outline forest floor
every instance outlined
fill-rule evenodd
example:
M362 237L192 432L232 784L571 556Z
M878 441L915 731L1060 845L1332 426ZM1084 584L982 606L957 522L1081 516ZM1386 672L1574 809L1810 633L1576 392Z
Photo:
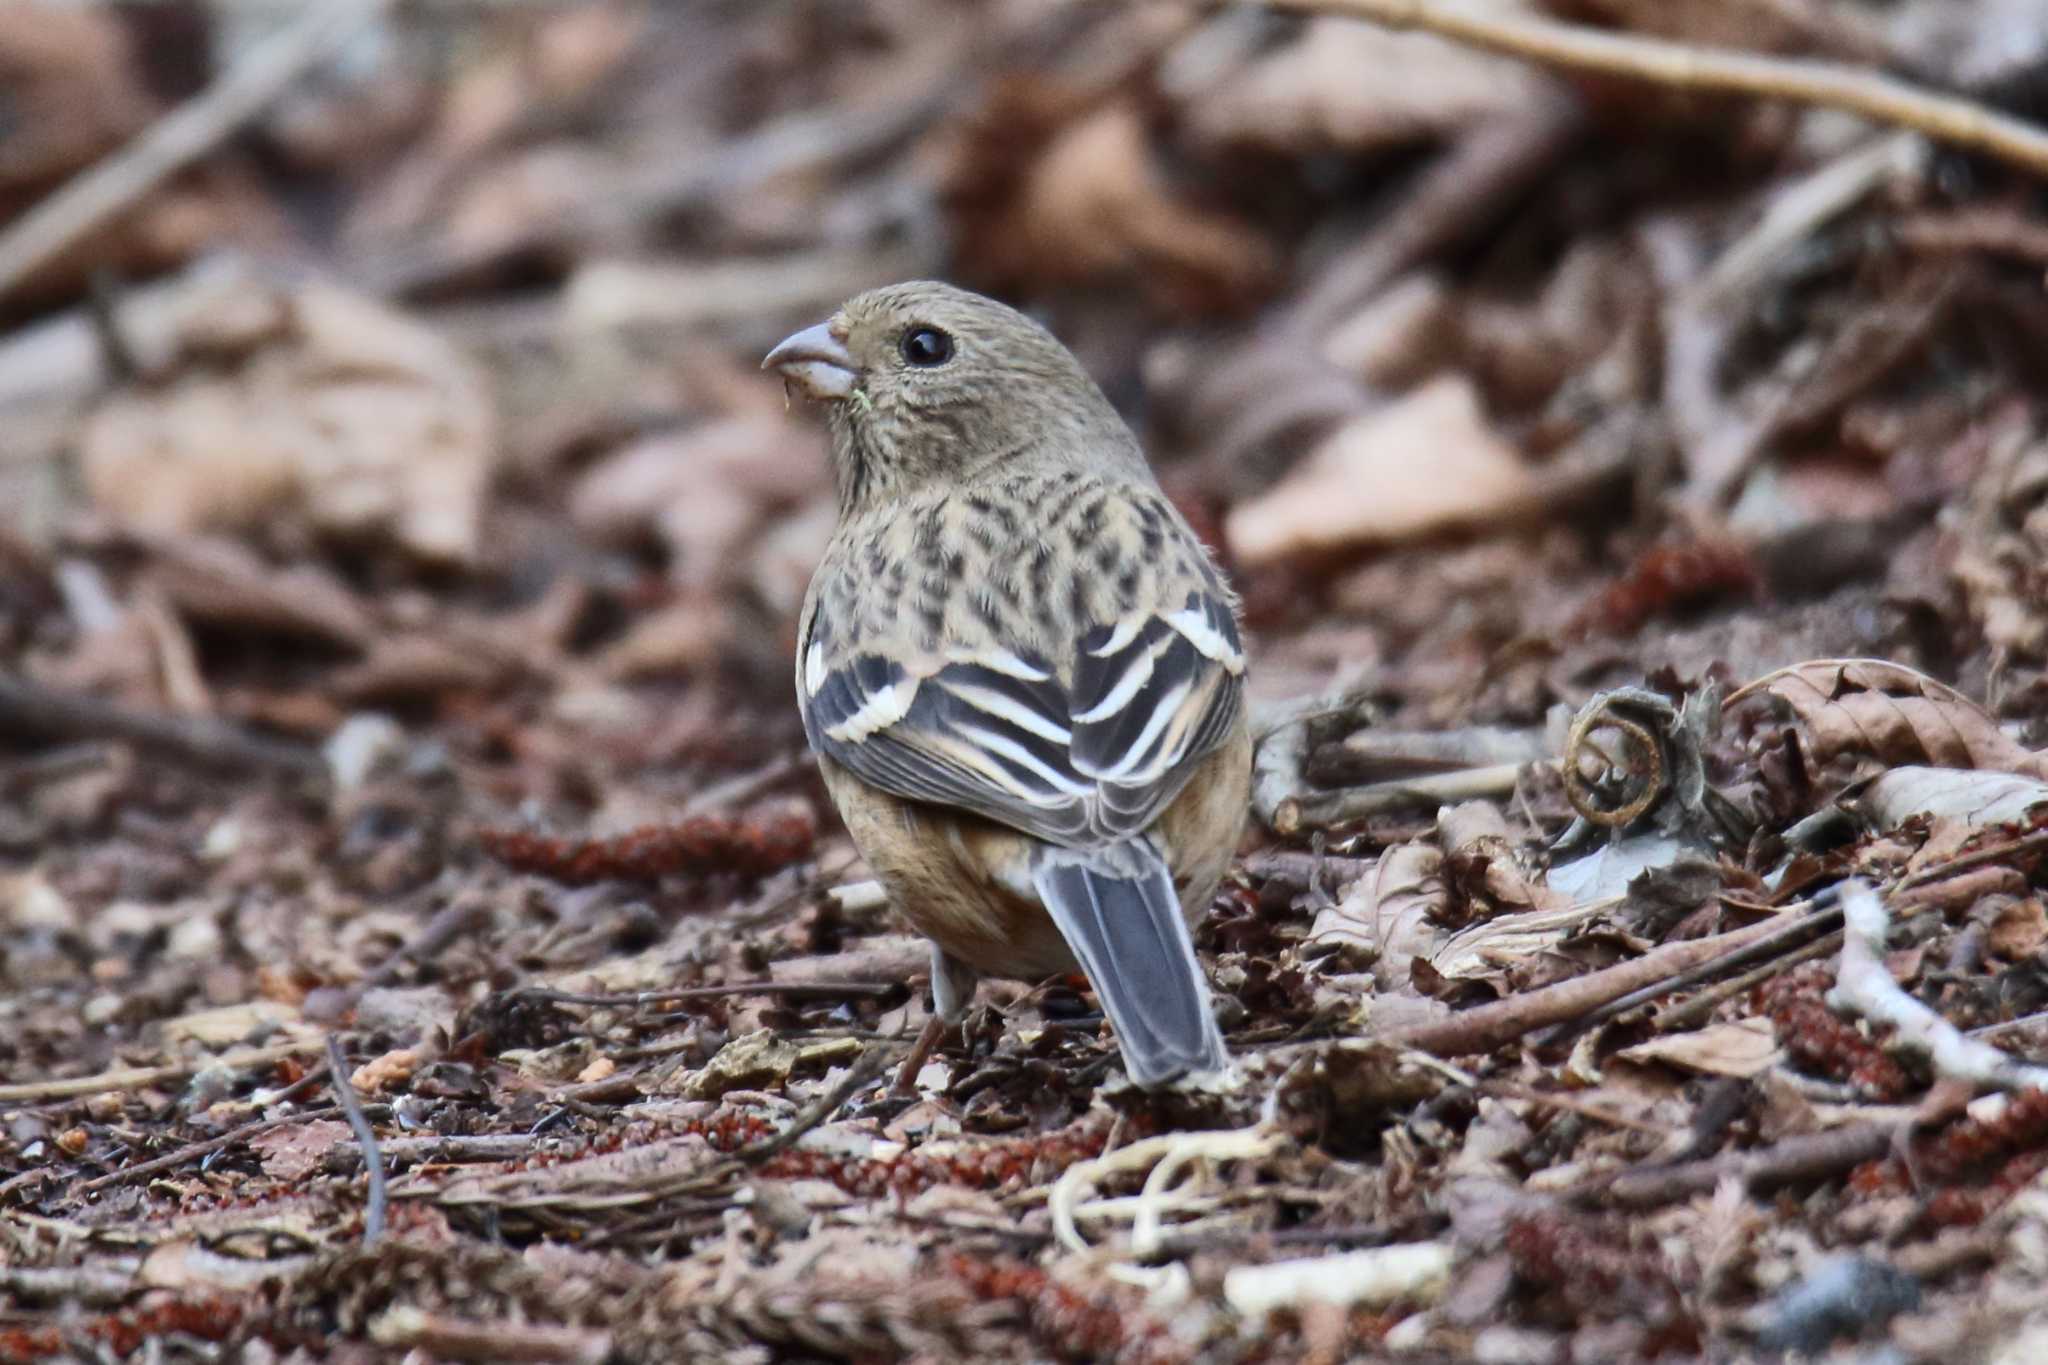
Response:
M2048 1359L2048 996L2048 137L2048 9L2036 0L1562 0L1477 21L1489 43L1545 48L1540 63L1328 13L1061 0L279 5L0 6L0 1360L773 1361L2023 1362ZM757 368L767 347L867 285L938 275L1030 307L1100 378L1243 593L1260 752L1243 854L1196 936L1238 1066L1218 1084L1153 1095L1132 1089L1084 980L994 984L901 1097L889 1077L928 1016L925 951L873 892L811 769L789 682L798 602L834 516L820 422Z

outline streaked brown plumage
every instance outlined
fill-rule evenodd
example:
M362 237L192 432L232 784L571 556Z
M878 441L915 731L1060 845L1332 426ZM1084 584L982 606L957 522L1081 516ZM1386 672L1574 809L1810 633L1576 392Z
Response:
M800 625L797 684L806 726L830 792L860 850L909 921L935 943L933 983L941 1017L957 1016L980 973L1033 979L1081 965L1111 1016L1133 1079L1152 1085L1227 1061L1185 925L1204 910L1232 855L1247 809L1250 759L1234 598L1202 547L1160 491L1136 441L1074 358L1044 329L1003 305L939 283L919 282L872 291L774 349L766 363L812 396L827 400L841 522L811 585Z

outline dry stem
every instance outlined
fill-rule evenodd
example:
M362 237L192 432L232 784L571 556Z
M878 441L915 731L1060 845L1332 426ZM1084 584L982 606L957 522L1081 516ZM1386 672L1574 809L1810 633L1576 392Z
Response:
M89 169L34 207L0 237L0 297L81 238L139 202L165 180L216 147L297 83L308 70L383 9L389 0L334 0L306 7L296 21L246 57L212 86L156 123L118 152Z
M1927 90L1892 77L1836 63L1747 53L1598 30L1459 0L1273 0L1274 8L1358 17L1399 29L1420 29L1469 44L1554 66L1640 80L1675 89L1775 98L1837 109L1915 130L1941 141L1988 155L2048 177L2048 132L1965 98Z

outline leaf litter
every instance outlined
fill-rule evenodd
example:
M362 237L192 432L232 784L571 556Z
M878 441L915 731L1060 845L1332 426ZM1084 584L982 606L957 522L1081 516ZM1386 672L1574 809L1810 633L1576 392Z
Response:
M2026 171L1798 102L1703 99L1322 14L906 1L801 7L427 6L377 13L357 41L0 298L0 1360L1450 1360L2031 1359L2041 1351L2039 1179L2048 1168L2048 859L2048 423L2031 360L2048 328ZM1255 656L1259 815L1196 937L1238 1065L1228 1079L1158 1095L1132 1089L1081 978L991 984L901 1097L886 1078L927 1017L926 954L875 895L811 773L788 692L796 601L832 515L818 429L754 369L763 348L864 285L920 273L1002 292L1053 325L1142 432L1166 483L1242 588ZM264 6L9 7L1 26L0 243L24 211L261 48ZM1656 37L1894 70L2024 113L2043 74L2035 0L1547 8L1627 42Z

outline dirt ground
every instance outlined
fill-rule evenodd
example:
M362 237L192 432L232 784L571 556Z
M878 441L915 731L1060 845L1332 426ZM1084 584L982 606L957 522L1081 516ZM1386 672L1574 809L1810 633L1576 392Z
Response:
M2048 663L2048 7L2039 0L1549 0L1522 8L1420 0L1426 33L1362 22L1377 0L1301 0L1298 11L1148 0L830 0L0 3L0 1361L1868 1362L2048 1361ZM869 285L929 275L999 295L1045 320L1095 373L1243 594L1259 757L1243 855L1196 934L1237 1068L1211 1087L1133 1089L1085 980L991 984L903 1097L889 1078L929 1015L925 950L874 892L810 767L790 685L797 606L834 516L821 422L757 367L767 347Z

